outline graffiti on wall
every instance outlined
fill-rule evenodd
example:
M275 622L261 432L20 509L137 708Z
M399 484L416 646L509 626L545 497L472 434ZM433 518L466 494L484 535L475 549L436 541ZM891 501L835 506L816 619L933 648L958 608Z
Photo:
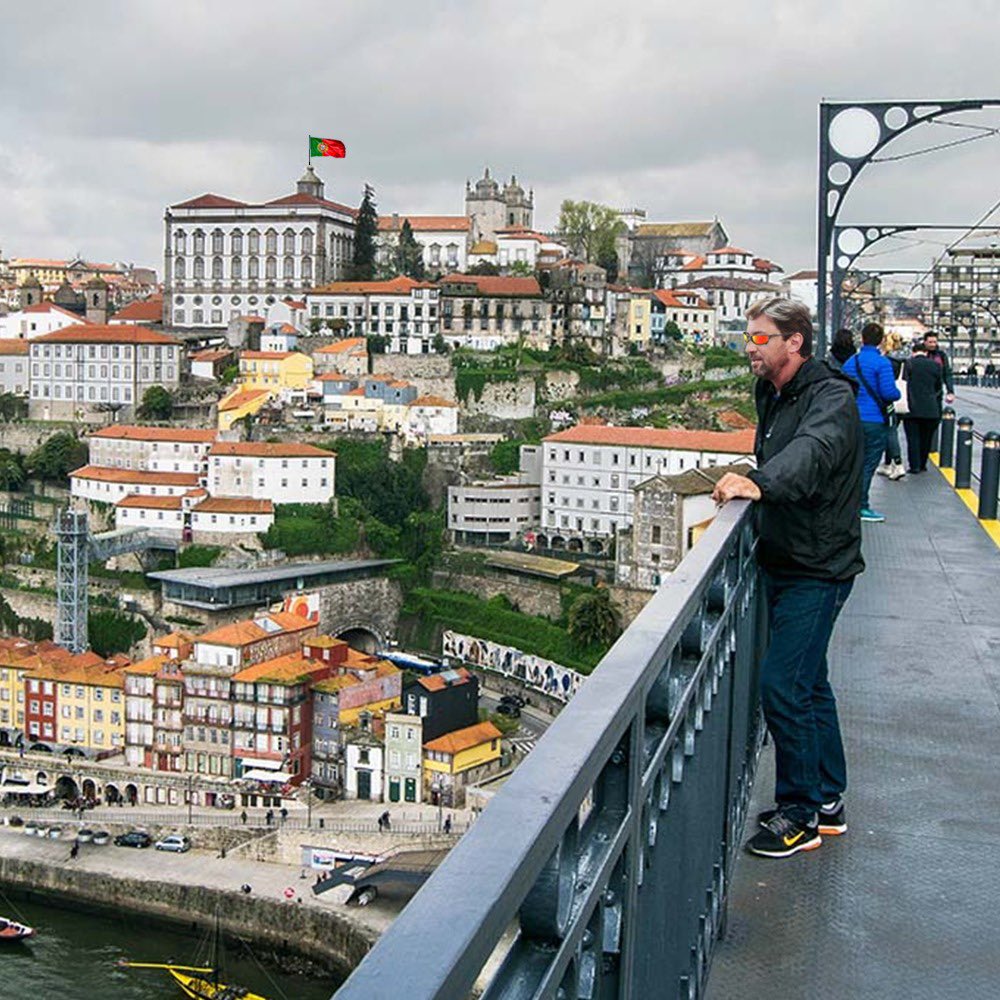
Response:
M584 675L559 664L505 645L446 630L443 634L442 651L444 655L484 669L502 674L561 701L568 702L585 679Z
M305 592L285 597L283 604L283 612L294 614L309 621L318 622L320 617L320 607L319 594L315 592Z

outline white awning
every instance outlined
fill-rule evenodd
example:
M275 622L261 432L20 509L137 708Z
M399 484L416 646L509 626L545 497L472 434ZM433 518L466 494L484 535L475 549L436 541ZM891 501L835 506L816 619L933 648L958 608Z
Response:
M244 766L260 770L272 770L277 771L281 769L281 761L272 759L261 759L249 757L240 757Z
M35 783L27 784L10 784L0 785L0 795L46 795L53 791L52 787Z
M285 784L290 783L292 775L281 771L269 771L253 769L243 773L242 778L244 780L255 781L268 783Z

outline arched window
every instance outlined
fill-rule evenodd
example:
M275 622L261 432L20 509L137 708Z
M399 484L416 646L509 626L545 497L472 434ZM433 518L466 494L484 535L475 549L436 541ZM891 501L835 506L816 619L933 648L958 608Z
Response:
M205 240L204 233L201 229L194 232L194 253L199 254L204 253L204 246Z
M256 254L260 252L260 235L258 230L252 229L248 235L248 252L251 254Z
M272 256L266 257L265 270L265 277L268 279L272 279L276 278L276 258Z
M179 230L174 233L175 253L180 254L184 254L186 251L186 235L183 230Z
M174 277L177 279L185 279L185 261L184 257L179 256L175 259L174 270Z
M437 266L440 264L441 250L441 245L434 243L430 245L430 261L433 266Z
M286 254L295 254L295 234L293 229L289 228L284 231L283 248L283 252Z
M243 236L241 230L234 230L231 236L231 254L241 254L243 251Z
M301 249L304 254L311 254L313 251L313 233L311 229L307 229L302 232Z
M231 266L231 279L238 280L242 278L242 260L239 256L232 257Z
M283 274L284 278L289 280L294 279L295 273L294 258L291 256L285 256L283 264Z
M259 258L255 256L250 256L248 263L248 279L259 279Z
M217 256L213 258L212 265L212 277L216 280L221 280L223 276L223 262L222 258Z
M268 229L265 235L266 247L266 253L273 254L277 252L277 232L273 229Z
M203 279L205 275L204 266L204 259L200 256L194 258L194 262L193 275L195 279Z
M312 282L312 258L307 256L302 258L301 267L301 277L304 282Z
M213 254L221 254L223 251L223 233L221 229L217 228L212 232L212 250Z

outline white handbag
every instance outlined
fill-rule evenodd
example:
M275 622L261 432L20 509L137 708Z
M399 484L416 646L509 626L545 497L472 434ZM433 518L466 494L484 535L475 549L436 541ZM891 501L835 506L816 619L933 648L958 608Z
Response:
M908 383L906 377L906 366L904 362L901 366L899 375L895 380L896 389L900 392L900 398L893 403L893 411L896 416L903 416L908 415L910 411L908 400Z

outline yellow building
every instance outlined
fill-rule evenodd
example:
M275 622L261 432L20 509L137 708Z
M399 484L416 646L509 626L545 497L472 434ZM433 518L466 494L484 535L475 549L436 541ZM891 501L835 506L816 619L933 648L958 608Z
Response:
M430 801L452 807L464 806L466 787L500 768L502 734L492 722L483 722L447 734L424 744L423 774L425 795Z
M239 358L239 379L244 388L258 388L274 390L294 390L305 391L313 378L313 362L311 356L298 352L262 351L242 351Z
M34 644L22 639L0 639L0 745L13 745L25 726L24 678L42 662L32 655L35 648Z
M223 431L230 430L235 422L249 415L254 415L277 393L264 389L249 389L239 386L222 399L218 405L218 430Z
M75 746L105 755L124 751L125 742L124 674L121 667L113 666L92 654L80 654L67 663L55 663L35 669L25 679L26 719L27 740Z
M628 305L628 342L637 344L640 351L645 351L649 347L651 335L651 308L647 292L637 291L630 299Z

